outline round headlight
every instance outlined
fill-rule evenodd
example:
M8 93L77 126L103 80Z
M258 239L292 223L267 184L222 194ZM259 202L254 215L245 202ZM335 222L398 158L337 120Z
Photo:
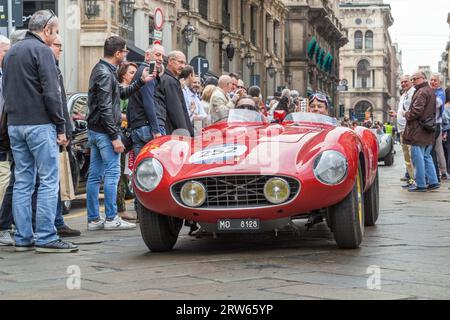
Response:
M137 166L135 179L137 188L144 192L150 192L154 190L160 183L163 176L163 168L160 162L153 158L148 158L144 160Z
M283 203L287 201L290 195L290 188L288 183L285 179L279 178L270 178L266 183L264 187L264 195L268 201L274 204L279 204Z
M332 151L326 151L321 154L316 158L314 166L314 173L317 179L323 183L330 185L334 185L338 184L343 181L347 174L348 164L346 158L340 152L331 150Z
M206 188L201 182L191 181L184 184L181 190L181 199L186 206L193 207L199 207L203 205L206 199Z

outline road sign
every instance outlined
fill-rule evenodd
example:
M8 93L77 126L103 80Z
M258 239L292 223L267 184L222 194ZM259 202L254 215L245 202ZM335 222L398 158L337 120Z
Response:
M342 79L340 83L340 85L345 86L349 85L348 84L348 80L346 79Z
M196 74L201 77L206 74L209 70L209 62L205 57L201 56L196 56L190 61L190 65L193 67Z
M163 35L162 31L156 30L154 30L153 34L153 38L156 40L162 40Z
M0 27L8 27L8 11L9 7L8 4L12 2L12 6L13 26L18 27L22 27L23 25L22 17L23 15L23 0L0 0Z
M345 85L341 85L337 86L337 91L348 91L348 87Z
M155 11L154 15L154 19L155 29L159 31L161 31L163 27L164 23L164 17L163 12L161 8L156 8Z

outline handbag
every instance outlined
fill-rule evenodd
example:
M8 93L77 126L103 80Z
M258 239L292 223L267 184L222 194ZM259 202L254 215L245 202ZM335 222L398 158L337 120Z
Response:
M430 133L435 132L436 128L436 120L435 116L432 115L423 120L420 120L419 123L425 131L430 132Z
M63 151L59 153L59 167L60 185L60 189L61 201L67 201L75 199L75 194L74 190L71 170L70 163L69 155L65 147Z

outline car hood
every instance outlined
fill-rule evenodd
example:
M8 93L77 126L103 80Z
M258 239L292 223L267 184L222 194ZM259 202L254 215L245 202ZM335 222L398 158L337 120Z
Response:
M312 151L301 152L302 147L306 144L310 144L316 136L328 130L320 127L268 125L265 126L230 126L223 128L207 130L200 136L194 139L182 137L166 137L155 140L144 148L138 158L138 162L146 156L152 156L160 161L171 177L179 180L209 175L248 174L295 174L300 154L305 154ZM312 149L309 145L308 150Z

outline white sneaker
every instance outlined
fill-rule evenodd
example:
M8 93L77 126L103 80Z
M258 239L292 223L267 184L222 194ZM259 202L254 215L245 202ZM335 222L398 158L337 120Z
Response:
M87 226L88 231L94 231L103 230L105 225L105 219L100 217L99 221L96 222L94 221L88 223L88 228Z
M113 219L115 220L110 221L106 220L104 224L104 230L109 230L107 231L116 230L127 230L134 229L136 228L136 224L124 221L118 216L117 216Z
M3 231L0 231L0 244L9 246L14 245L14 241L11 236L9 231L7 230Z

